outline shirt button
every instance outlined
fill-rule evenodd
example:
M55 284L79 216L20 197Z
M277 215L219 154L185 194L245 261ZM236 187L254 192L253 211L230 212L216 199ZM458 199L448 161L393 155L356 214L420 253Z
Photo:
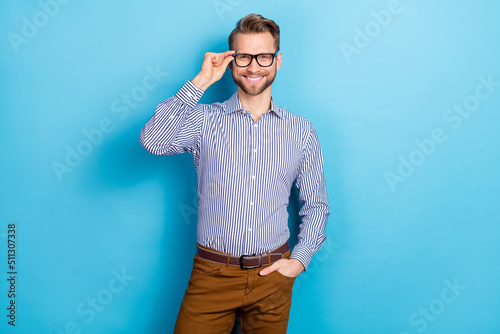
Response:
M254 204L254 202L250 202L250 205L253 206Z
M253 149L253 152L256 153L257 151L257 149Z
M259 125L255 124L254 123L254 127L257 127Z
M188 91L186 95L190 98L191 98L194 96L189 92Z
M173 119L174 119L174 116L172 115L168 118Z
M254 175L252 175L252 179L255 179L257 177Z
M252 228L248 228L248 231L251 232L252 232Z

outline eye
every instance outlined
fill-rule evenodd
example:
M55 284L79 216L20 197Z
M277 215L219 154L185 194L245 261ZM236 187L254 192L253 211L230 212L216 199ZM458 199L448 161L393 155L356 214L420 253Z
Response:
M260 59L265 60L267 60L271 57L268 55L260 55Z
M248 60L249 58L249 56L247 55L240 55L237 57L241 60Z

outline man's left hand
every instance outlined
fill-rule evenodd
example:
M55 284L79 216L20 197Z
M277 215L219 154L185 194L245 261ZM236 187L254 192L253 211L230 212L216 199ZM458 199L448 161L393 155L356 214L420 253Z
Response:
M260 271L259 273L261 276L265 276L269 274L274 271L278 271L280 273L285 276L292 277L297 277L301 272L305 271L304 267L301 262L295 259L280 259L272 264L272 265Z

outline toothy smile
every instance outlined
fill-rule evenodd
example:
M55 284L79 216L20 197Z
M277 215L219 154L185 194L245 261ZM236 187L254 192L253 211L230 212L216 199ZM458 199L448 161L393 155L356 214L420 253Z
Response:
M245 78L248 82L253 84L258 83L264 78L264 76L252 77L244 76Z

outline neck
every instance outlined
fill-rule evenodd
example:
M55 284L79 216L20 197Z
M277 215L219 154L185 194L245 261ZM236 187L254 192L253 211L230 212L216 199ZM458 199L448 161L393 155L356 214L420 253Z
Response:
M269 87L259 95L249 95L244 92L239 88L237 93L242 106L244 109L250 111L255 121L259 120L261 115L271 109L271 87Z

